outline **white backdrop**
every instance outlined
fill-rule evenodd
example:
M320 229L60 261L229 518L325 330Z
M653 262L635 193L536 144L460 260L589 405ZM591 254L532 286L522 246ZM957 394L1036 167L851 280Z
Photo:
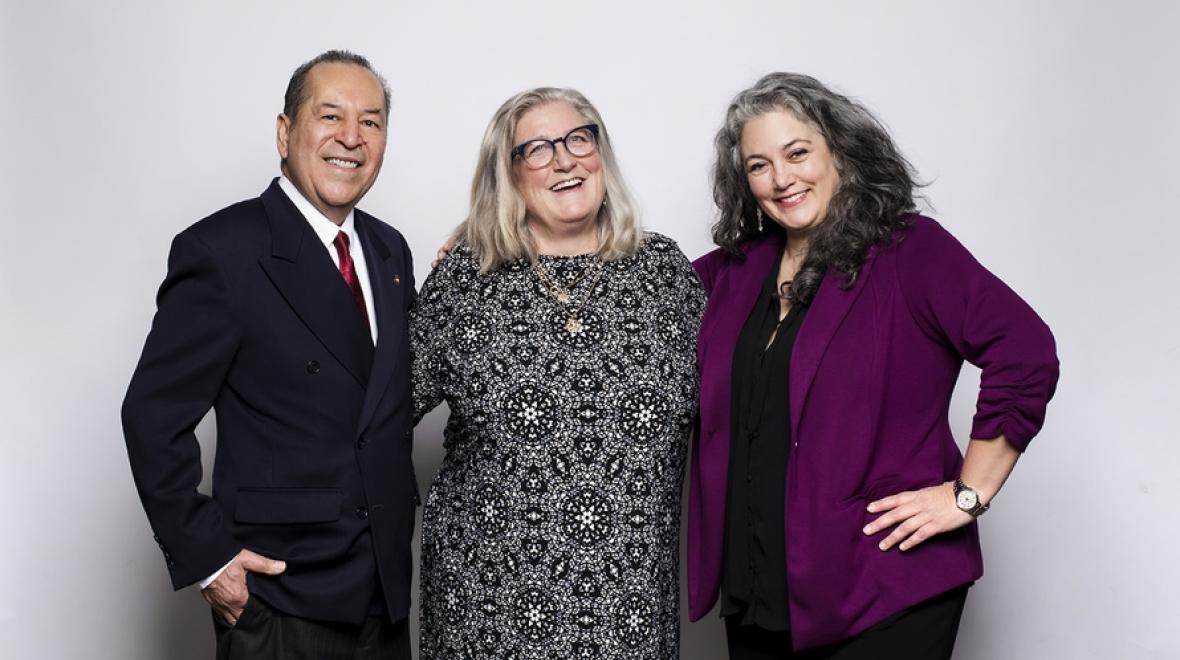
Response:
M171 236L207 213L262 191L277 170L273 125L289 73L301 62L328 48L345 47L367 55L393 86L394 100L386 168L361 206L402 229L417 255L420 282L434 248L462 216L479 139L494 108L519 89L545 84L577 87L600 107L650 228L671 235L692 258L708 250L710 143L730 97L770 69L807 72L863 100L883 118L929 185L934 215L1040 312L1057 334L1063 377L1043 431L982 523L988 574L970 593L956 658L1177 658L1179 450L1177 245L1180 93L1180 10L1171 2L748 2L599 2L567 7L548 2L69 2L4 0L0 12L0 219L0 281L3 448L0 497L5 513L0 552L0 654L5 658L194 659L212 657L209 613L193 589L174 595L128 474L118 408L146 332ZM684 659L724 658L723 632L715 616L683 628ZM422 480L429 479L440 461L441 413L419 426L416 458ZM951 414L955 430L967 433L978 374L967 369Z

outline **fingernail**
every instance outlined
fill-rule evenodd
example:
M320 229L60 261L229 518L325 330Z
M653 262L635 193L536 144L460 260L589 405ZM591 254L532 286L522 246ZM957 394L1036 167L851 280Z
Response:
M871 525L866 525L862 530L864 534L868 535L872 533L872 529Z
M875 512L875 503L869 503L866 508L868 512Z
M887 549L886 543L883 541L878 545L879 549L883 551Z

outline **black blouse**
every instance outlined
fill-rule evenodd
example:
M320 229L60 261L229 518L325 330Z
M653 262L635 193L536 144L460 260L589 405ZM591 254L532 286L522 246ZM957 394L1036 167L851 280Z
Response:
M792 349L808 308L794 304L783 320L777 292L778 260L764 281L761 293L738 338L732 367L731 434L721 616L738 616L742 624L753 624L769 630L790 629L785 563L785 484L791 439L789 400L789 369Z

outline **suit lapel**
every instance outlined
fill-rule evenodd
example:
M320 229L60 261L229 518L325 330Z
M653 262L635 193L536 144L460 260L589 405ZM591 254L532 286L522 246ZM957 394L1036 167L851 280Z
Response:
M335 358L353 375L362 387L368 383L373 357L373 349L368 329L360 315L347 285L308 223L278 186L277 178L261 197L268 216L272 240L272 253L270 257L260 259L260 264L278 290L303 322Z
M832 273L825 276L815 296L799 331L792 351L790 377L790 412L793 438L799 439L799 424L806 401L824 355L833 337L864 288L874 262L877 249L874 245L869 250L856 282L850 289L840 288L842 276Z
M406 266L400 250L391 250L378 233L373 224L377 221L361 211L356 211L355 218L358 236L364 250L369 276L378 330L378 338L358 427L362 432L370 422L383 395L388 387L397 364L404 335L405 288L410 286L410 279L405 271Z

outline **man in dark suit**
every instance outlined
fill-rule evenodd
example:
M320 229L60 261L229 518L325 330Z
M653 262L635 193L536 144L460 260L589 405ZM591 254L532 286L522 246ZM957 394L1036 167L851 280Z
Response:
M191 226L174 239L152 327L122 408L124 431L135 482L176 589L197 583L213 610L219 658L410 658L407 619L411 573L410 542L418 494L411 464L411 414L406 321L414 295L410 252L395 229L354 207L374 182L383 161L390 92L365 58L344 51L329 51L298 68L291 78L276 134L282 174L257 198L232 205ZM194 428L211 407L216 411L217 439L211 499L197 491L202 468Z

